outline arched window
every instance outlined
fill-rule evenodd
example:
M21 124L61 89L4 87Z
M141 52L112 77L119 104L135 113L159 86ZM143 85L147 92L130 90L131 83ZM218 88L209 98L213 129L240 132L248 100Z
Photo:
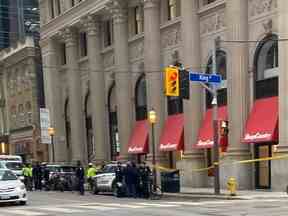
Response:
M256 53L256 60L255 64L256 68L256 81L267 79L274 77L278 75L278 69L277 71L278 65L278 47L277 36L273 35L268 37L261 41L257 48Z
M220 74L222 76L222 80L223 80L221 85L217 91L217 100L218 106L225 105L227 104L227 65L226 54L224 51L220 50L216 53L217 75L218 74ZM212 103L211 105L213 99L211 93L207 91L206 92L206 106L207 108L211 108L212 107ZM210 74L213 73L213 63L212 56L211 56L208 61L207 66L206 73Z
M146 81L145 76L143 73L138 79L136 83L135 92L135 103L136 119L137 121L147 119L147 100Z
M118 128L117 112L116 93L115 83L114 81L110 88L108 94L108 100L109 120L109 126L110 136L111 160L116 160L119 155L120 151L120 146Z
M70 116L70 112L69 99L66 99L65 104L64 111L65 123L66 139L66 146L68 150L68 152L70 151L71 143L71 131ZM69 157L69 152L68 155Z
M93 133L92 118L92 110L90 97L90 93L89 90L85 98L85 121L86 127L87 153L88 161L93 161L95 153L94 137Z
M255 53L254 64L254 68L255 76L254 74L255 82L255 98L257 99L274 96L278 95L278 43L278 39L277 35L270 35L265 38L259 43Z

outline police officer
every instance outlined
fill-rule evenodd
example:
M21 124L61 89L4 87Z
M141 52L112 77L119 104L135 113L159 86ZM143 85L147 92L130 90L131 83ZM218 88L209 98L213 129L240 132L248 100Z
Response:
M97 172L96 168L94 167L92 163L90 163L88 164L87 177L87 181L89 184L89 186L92 193L93 191L93 177L95 177Z
M85 172L83 167L82 166L80 161L78 161L77 166L76 172L76 176L77 180L78 188L80 195L84 195L85 191L84 189L85 177Z
M33 177L35 190L41 190L42 188L42 183L41 185L42 177L42 169L39 163L40 162L37 162L35 167L33 169L33 173L32 171Z
M28 191L31 191L32 189L32 179L33 173L32 175L33 170L31 166L32 165L26 164L25 165L22 169L22 173L24 177L24 183Z
M120 182L121 184L123 181L123 177L124 175L122 167L121 162L117 162L117 167L115 171L115 177L116 183Z
M151 171L149 167L149 165L148 167L144 161L140 166L139 171L139 175L141 187L141 192L140 190L141 197L145 198L149 198L149 189L150 179Z

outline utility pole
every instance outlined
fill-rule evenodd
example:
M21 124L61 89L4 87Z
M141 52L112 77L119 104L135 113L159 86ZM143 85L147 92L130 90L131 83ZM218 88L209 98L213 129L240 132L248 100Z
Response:
M219 152L218 133L218 113L217 94L217 88L215 84L212 84L212 88L213 98L212 102L213 110L212 125L213 123L213 141L214 139L213 148L213 155L214 175L214 192L216 195L220 194L220 183L219 164ZM214 41L213 46L212 65L213 65L212 72L215 76L217 73L217 50L219 46L219 39L217 36Z

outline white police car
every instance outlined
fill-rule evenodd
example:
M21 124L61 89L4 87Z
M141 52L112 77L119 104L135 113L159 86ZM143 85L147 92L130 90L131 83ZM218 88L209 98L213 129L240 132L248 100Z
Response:
M27 201L27 192L25 186L10 169L2 169L1 167L0 172L0 203L7 203L9 202L18 203L22 205L25 205Z

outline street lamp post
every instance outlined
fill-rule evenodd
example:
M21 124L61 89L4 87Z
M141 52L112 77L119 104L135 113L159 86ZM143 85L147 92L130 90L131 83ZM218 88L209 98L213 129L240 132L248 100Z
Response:
M48 130L48 132L51 138L52 153L52 161L54 164L55 160L55 154L54 141L55 129L53 127L49 127Z
M152 109L153 110L149 111L149 121L152 127L152 156L153 172L153 190L156 191L157 187L157 181L156 164L156 154L155 145L155 141L154 126L157 120L156 112Z

